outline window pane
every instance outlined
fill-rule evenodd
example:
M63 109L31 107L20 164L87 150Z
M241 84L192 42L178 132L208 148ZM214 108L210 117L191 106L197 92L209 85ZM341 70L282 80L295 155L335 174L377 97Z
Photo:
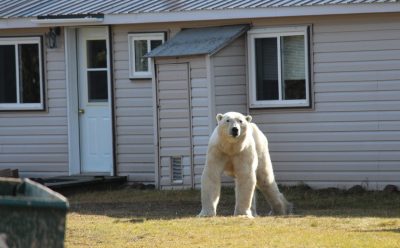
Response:
M304 35L298 35L296 36L286 36L281 38L282 54L281 53L282 61L282 88L283 100L306 99L306 89L305 60L305 56Z
M87 64L88 68L107 68L107 61L106 44L106 40L88 40L87 43Z
M20 103L40 103L40 78L39 55L39 48L37 44L22 44L18 45L19 51L20 89Z
M1 45L0 48L0 103L17 103L16 77L15 56L15 45Z
M108 98L107 77L107 71L88 71L88 101L91 102L107 102Z
M277 46L277 38L259 38L255 39L256 68L256 100L279 100L279 91L278 87L279 83L278 78L278 69Z
M162 44L162 40L151 40L150 43L150 49L152 50L156 48Z
M135 59L135 71L138 72L147 72L148 70L148 59L144 57L143 57L147 52L147 40L136 40L134 41Z

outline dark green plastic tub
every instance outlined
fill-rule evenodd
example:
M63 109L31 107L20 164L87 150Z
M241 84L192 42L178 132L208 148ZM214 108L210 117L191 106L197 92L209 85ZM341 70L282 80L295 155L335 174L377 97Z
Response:
M66 198L44 186L28 179L18 179L0 178L0 246L17 247L43 247L56 248L64 246L66 215L69 205Z

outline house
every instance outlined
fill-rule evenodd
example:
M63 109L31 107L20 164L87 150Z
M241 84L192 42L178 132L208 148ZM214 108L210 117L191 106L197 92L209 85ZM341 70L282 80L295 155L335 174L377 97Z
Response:
M252 114L254 120L267 135L277 180L281 184L305 183L315 188L332 187L348 188L359 183L370 189L381 189L388 184L400 185L400 2L395 0L297 1L251 1L130 0L78 1L56 0L6 0L0 7L0 168L18 168L23 177L48 177L62 175L125 175L131 181L156 184L160 188L198 188L206 153L208 138L216 124L215 114L232 110Z

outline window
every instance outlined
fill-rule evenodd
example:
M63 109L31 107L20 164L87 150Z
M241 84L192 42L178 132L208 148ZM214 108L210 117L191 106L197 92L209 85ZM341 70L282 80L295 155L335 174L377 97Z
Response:
M106 39L100 40L86 40L87 58L87 78L88 102L108 102L108 76L107 53L107 48Z
M43 87L42 64L41 37L22 37L20 38L0 38L0 110L40 110L44 108L43 97Z
M308 43L308 27L291 27L289 28L271 28L253 29L248 32L249 83L250 107L255 108L296 107L310 107L309 78L309 60L308 56L309 52Z
M128 35L129 45L129 54L130 78L151 78L152 76L151 66L150 59L143 56L163 43L165 39L164 38L164 33L136 33Z

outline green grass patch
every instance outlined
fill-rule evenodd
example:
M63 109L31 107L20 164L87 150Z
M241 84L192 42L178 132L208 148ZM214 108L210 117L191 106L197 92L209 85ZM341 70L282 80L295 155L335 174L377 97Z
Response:
M296 208L296 213L288 217L278 217L268 216L269 208L262 196L258 194L258 212L260 216L254 219L246 219L232 216L234 205L234 191L229 188L223 188L217 218L195 218L201 208L200 199L200 192L196 190L174 191L141 190L127 189L85 192L69 196L71 208L67 218L66 247L235 247L400 247L400 193L372 192L350 193L334 189L315 191L302 187L293 188L283 188L283 192Z

